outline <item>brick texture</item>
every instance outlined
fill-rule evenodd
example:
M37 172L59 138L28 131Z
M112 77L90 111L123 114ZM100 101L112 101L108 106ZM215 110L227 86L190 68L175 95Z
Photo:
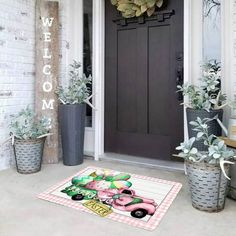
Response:
M0 144L8 137L9 132L8 128L9 116L17 112L28 105L33 107L34 101L35 64L35 0L0 0L0 71ZM68 44L66 41L66 16L65 12L66 0L60 0L60 51L60 78L64 78L65 74L66 56ZM5 144L0 146L0 170L3 169L8 168L14 160L12 149L9 141Z

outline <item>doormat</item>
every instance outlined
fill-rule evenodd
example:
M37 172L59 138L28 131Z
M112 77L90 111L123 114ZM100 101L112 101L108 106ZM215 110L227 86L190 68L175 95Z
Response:
M139 175L120 172L118 171L94 167L88 167L47 190L39 195L38 198L97 215L101 217L110 219L148 230L154 230L158 225L180 190L182 186L180 183Z

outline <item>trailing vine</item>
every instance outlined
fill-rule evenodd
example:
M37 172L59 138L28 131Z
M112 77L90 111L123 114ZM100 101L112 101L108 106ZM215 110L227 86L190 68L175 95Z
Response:
M163 4L164 0L111 0L111 4L117 7L117 10L120 11L123 17L126 18L138 17L146 13L149 17L155 12L156 7L161 8Z

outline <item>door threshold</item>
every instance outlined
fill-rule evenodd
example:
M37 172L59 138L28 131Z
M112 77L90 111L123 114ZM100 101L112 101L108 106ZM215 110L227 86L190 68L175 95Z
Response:
M100 159L101 160L112 161L116 162L129 164L140 165L143 167L155 168L158 169L172 171L184 172L184 163L173 161L157 160L149 158L140 157L127 155L122 154L110 153L105 153L99 157Z

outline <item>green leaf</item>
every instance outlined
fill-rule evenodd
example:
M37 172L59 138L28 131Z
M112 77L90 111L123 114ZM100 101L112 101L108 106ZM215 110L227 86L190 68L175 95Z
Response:
M216 153L214 153L213 156L215 159L218 159L222 156L220 154Z
M139 5L137 6L141 6L145 4L146 4L146 0L134 0L134 2L133 0L134 4Z
M155 6L153 7L148 9L147 12L147 14L150 18L151 14L152 16L155 11Z
M132 11L125 11L127 12L122 12L122 16L125 18L130 18L135 17L136 13L135 11L130 12Z
M147 9L148 9L146 4L145 4L141 6L141 13L143 13L147 11Z
M146 4L148 8L150 8L155 7L156 1L157 0L148 0Z
M128 4L133 3L133 0L118 0L119 4Z
M117 3L117 0L111 0L111 4L114 5L118 4Z
M125 12L129 14L128 10L129 11L132 11L132 5L130 4L121 4L117 7L117 11L118 10L122 12Z
M194 121L190 121L189 124L193 126L198 126L198 123Z
M197 138L199 139L205 134L202 132L198 132L197 134Z
M197 154L198 152L197 148L192 148L190 152L192 154Z
M141 9L137 9L135 15L137 17L141 16L142 14L142 13Z
M218 145L218 146L220 149L224 147L225 144L223 140L219 142Z
M156 5L157 7L161 8L163 4L163 0L157 0Z
M189 153L189 150L188 149L184 149L183 151L185 154Z

